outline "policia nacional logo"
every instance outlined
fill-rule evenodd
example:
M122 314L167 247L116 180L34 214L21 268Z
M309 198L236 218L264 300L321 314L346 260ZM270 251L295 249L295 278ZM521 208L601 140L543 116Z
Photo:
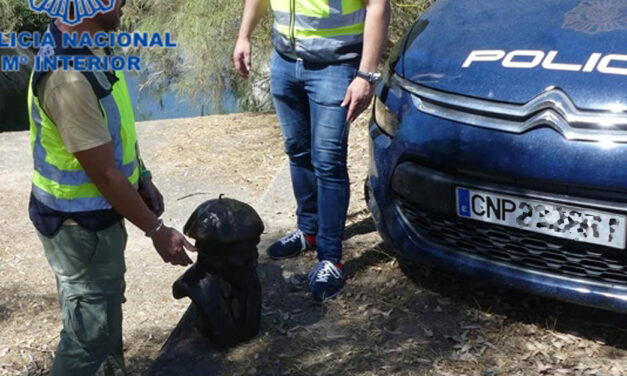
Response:
M588 34L596 34L618 30L627 30L627 2L624 0L584 0L572 10L567 13L564 20L563 28L582 32Z
M105 13L113 9L116 0L110 0L106 2L102 0L29 0L29 5L32 10L39 13L44 13L53 18L60 18L66 24L70 26L77 25L87 18L92 18L100 13Z

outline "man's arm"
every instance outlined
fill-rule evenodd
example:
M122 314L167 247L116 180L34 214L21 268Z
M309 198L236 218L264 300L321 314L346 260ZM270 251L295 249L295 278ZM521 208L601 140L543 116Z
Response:
M113 143L109 143L87 150L73 153L89 177L116 211L146 233L156 228L159 220L155 214L150 211L138 193L130 183L127 178L117 167L115 163ZM193 262L185 252L185 248L191 251L195 251L195 247L188 242L182 234L171 228L164 226L151 236L155 248L165 262L169 262L175 265L188 265Z
M362 55L359 70L366 72L372 72L376 71L387 37L388 30L390 19L390 7L389 0L364 0L367 10L364 29L364 37ZM364 79L359 77L352 82L347 91L342 107L348 106L347 120L352 123L369 105L374 93L374 86Z
M55 123L63 141L66 150L75 155L84 170L115 210L145 232L151 231L158 223L158 217L151 212L125 176L119 171L115 162L113 146L108 128L104 121L98 100L89 83L82 73L71 70L67 71L55 71L44 77L38 85L37 92L45 111ZM195 250L181 234L170 228L164 227L152 237L154 246L165 262L182 265L192 263L182 247Z
M254 29L258 24L260 20L269 7L269 0L246 0L241 24L237 42L233 54L233 62L236 70L239 75L245 78L248 77L251 67L251 62L252 46L250 42L250 37Z

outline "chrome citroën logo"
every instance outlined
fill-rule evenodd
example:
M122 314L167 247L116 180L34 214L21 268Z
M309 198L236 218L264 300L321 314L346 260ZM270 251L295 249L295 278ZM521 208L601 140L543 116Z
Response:
M32 10L39 13L44 13L53 18L60 18L62 22L70 26L76 25L80 23L85 19L92 18L100 13L105 13L113 9L116 0L109 0L107 5L103 0L29 0L29 5Z
M616 30L623 30L627 29L627 2L623 0L585 0L580 3L565 15L563 26L564 29L569 29L589 34L598 34L604 32L610 32Z

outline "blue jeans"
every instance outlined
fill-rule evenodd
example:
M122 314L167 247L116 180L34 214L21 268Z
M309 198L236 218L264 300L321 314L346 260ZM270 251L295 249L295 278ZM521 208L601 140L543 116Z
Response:
M346 161L349 126L346 120L347 109L340 107L349 85L354 78L357 70L357 62L332 64L311 63L282 56L274 51L271 60L271 91L284 138L285 150L289 157L293 189L297 204L298 228L306 234L311 235L315 234L319 260L340 261L342 256L342 241L350 193L349 180Z

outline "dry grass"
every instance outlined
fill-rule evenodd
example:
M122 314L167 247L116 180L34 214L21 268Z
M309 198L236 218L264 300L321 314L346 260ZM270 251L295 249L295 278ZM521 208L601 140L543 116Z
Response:
M218 115L207 117L180 120L179 127L184 131L174 133L168 128L161 130L161 136L168 140L169 148L163 152L157 154L149 163L156 164L168 171L170 176L185 177L191 175L221 183L247 187L254 192L260 192L266 189L284 155L283 147L280 141L280 132L275 115Z
M256 338L229 351L207 353L222 375L343 375L624 375L627 371L627 332L623 316L548 300L461 279L406 262L398 264L377 234L363 202L362 183L366 173L368 140L366 118L362 118L352 129L349 162L352 181L352 195L345 245L345 263L349 282L340 297L322 306L310 303L305 277L316 258L312 254L279 263L261 259L259 270L264 288L262 331ZM172 202L186 194L175 190L175 182L189 181L191 193L203 187L197 181L220 185L220 189L240 189L251 202L260 196L283 159L276 119L273 115L229 115L164 123L151 128L144 144L147 160L162 180ZM24 216L28 184L20 182L21 176L0 189L3 231L0 236L0 375L41 375L48 369L60 328L53 280L28 221ZM173 301L169 294L169 285L182 271L164 266L150 252L150 247L138 233L130 233L134 240L127 253L129 290L125 313L125 343L128 366L132 376L143 374L185 309L188 301ZM23 234L17 243L15 234Z

